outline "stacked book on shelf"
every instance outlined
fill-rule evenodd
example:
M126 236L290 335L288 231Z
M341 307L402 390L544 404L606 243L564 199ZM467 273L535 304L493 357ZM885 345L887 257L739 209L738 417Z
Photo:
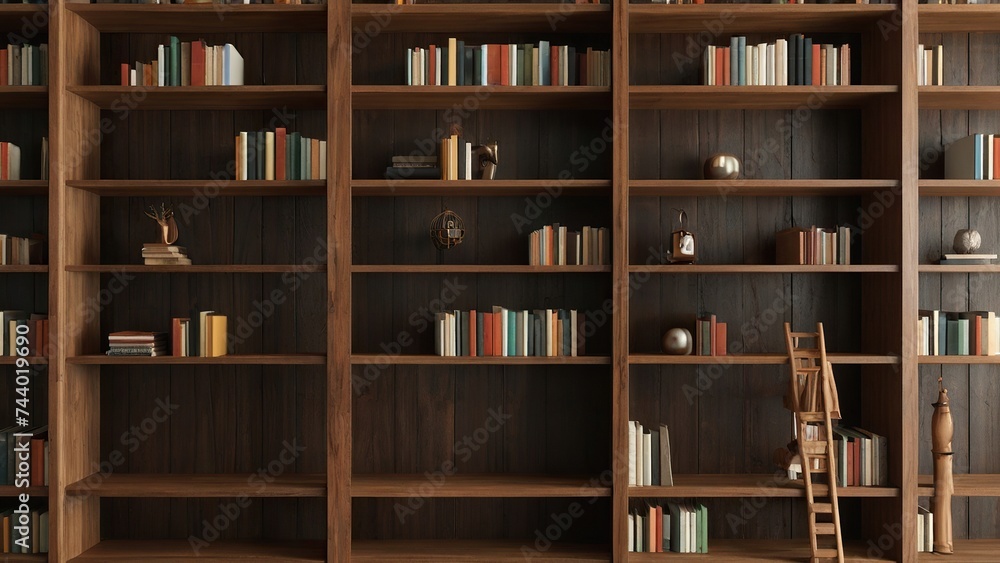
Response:
M888 451L887 438L857 427L838 426L833 428L835 445L835 456L838 464L837 471L838 486L888 486ZM811 426L806 427L817 432L818 426Z
M945 179L962 179L983 180L1000 179L1000 144L994 141L995 134L977 133L954 141L945 148Z
M664 552L708 554L708 523L707 509L704 505L690 502L676 503L672 502L658 503L645 501L636 503L630 508L629 517L628 547L630 552L659 553Z
M556 223L534 231L529 235L529 265L553 266L558 265L610 265L610 234L608 228L584 226L580 231L570 231L567 226Z
M275 131L240 132L235 141L235 160L236 180L318 180L327 179L327 141L305 137L297 132L288 132L286 128L276 128Z
M978 253L976 254L946 254L939 260L939 264L944 265L958 265L962 266L981 265L987 265L994 264L998 256L997 254Z
M931 46L926 46L921 43L918 47L918 86L940 85L944 85L943 76L943 45Z
M4 356L25 356L32 357L44 355L49 345L49 322L46 315L38 314L28 315L25 311L5 310L0 313L0 340L2 340L2 351ZM19 334L26 336L27 340L27 347L16 341ZM22 329L20 334L18 330L19 325L27 327L27 333Z
M702 55L702 84L711 86L740 85L782 86L787 85L850 85L851 67L850 63L851 53L849 44L840 45L813 43L812 39L799 34L793 34L787 39L779 39L770 43L747 44L746 36L731 36L729 47L708 46Z
M212 311L197 311L187 318L173 318L171 324L171 331L172 355L179 357L197 356L202 357L220 357L228 354L228 317Z
M192 265L191 260L186 256L186 247L161 243L144 243L142 253L145 265Z
M918 331L919 354L927 356L950 355L962 355L985 356L1000 355L1000 319L994 311L949 312L937 310L919 310Z
M610 52L588 48L579 50L575 47L553 45L548 41L541 41L537 44L498 44L468 45L454 38L449 38L447 44L410 48L406 55L406 85L415 86L610 86Z
M5 49L0 50L0 73L5 73L0 76L6 76L6 86L48 86L48 47L45 43L38 45L20 45L8 44Z
M715 314L708 314L696 320L694 354L702 356L723 356L727 355L727 323L718 322Z
M438 156L408 155L397 155L392 157L392 165L386 169L385 178L395 180L431 180L444 179Z
M922 506L918 506L917 523L917 552L934 552L934 516L932 512Z
M207 45L204 40L182 42L172 36L167 44L158 45L156 59L149 62L136 62L134 68L125 63L121 63L121 85L157 87L168 86L235 86L244 84L244 59L233 45L229 43L217 46Z
M43 487L48 485L49 453L49 441L47 425L31 428L25 428L17 425L13 425L0 430L0 485L15 486L20 488L31 487ZM17 465L21 462L19 453L26 451L29 457L27 471L20 471Z
M17 237L4 234L0 234L0 265L39 265L45 263L46 239L41 235L33 235L29 237Z
M813 226L809 228L795 227L779 231L776 235L776 263L791 265L851 265L851 247L852 231L850 227L840 226L833 229L823 229Z
M586 318L575 310L556 309L512 310L493 305L492 312L475 311L458 311L437 313L435 317L435 353L439 356L492 356L513 357L576 356L585 354L584 322Z
M656 428L645 428L637 421L629 421L628 454L629 486L673 486L669 433L667 425L661 424Z
M150 357L163 356L167 354L166 334L153 332L129 331L122 331L109 334L109 345L108 356L133 356Z
M0 142L0 180L21 180L21 150L19 146L9 142Z
M26 515L17 511L22 510L20 504L0 512L0 524L3 530L2 535L3 553L16 554L43 554L49 552L49 512L43 508L29 507ZM21 524L26 516L27 524Z

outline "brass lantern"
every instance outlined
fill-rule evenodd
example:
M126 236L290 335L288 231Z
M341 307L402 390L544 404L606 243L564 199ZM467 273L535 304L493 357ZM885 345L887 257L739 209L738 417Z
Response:
M439 249L444 250L450 249L458 245L463 241L465 234L465 229L464 222L458 214L445 207L444 211L433 218L430 224L430 237L435 246Z

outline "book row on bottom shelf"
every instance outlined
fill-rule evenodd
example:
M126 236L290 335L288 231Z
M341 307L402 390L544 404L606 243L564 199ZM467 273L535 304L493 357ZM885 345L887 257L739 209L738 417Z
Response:
M47 315L39 314L29 314L25 311L13 310L2 310L0 314L0 348L3 356L40 356L49 347L49 323Z
M40 487L48 485L49 451L48 425L30 428L13 425L0 430L0 485L9 485L21 488L28 487Z
M708 511L705 505L692 502L674 502L656 503L649 501L635 501L630 509L629 514L628 551L633 552L647 552L708 553Z
M556 309L512 310L493 305L492 312L483 312L474 310L437 313L435 319L435 353L439 356L488 356L511 357L567 356L581 356L585 354L586 317L575 310Z
M992 311L949 312L937 310L920 310L918 321L919 354L926 356L953 355L966 356L979 356L1000 355L1000 318Z
M29 503L19 502L16 506L0 511L2 530L3 553L18 554L37 554L49 552L49 512L42 507L33 506Z

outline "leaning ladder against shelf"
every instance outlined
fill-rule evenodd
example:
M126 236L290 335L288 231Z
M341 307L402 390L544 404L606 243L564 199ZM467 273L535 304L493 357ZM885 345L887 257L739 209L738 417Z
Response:
M833 447L832 419L840 419L839 404L831 365L827 360L822 322L817 324L817 333L793 333L789 323L785 323L785 334L791 372L789 394L785 400L785 406L794 412L800 458L808 508L808 524L813 563L834 558L840 563L844 563L844 558L837 492L836 464ZM827 472L828 498L823 502L816 502L812 480L812 469ZM819 547L818 536L833 536L835 547ZM816 348L800 348L800 339L814 339ZM829 515L830 522L818 522L819 515Z

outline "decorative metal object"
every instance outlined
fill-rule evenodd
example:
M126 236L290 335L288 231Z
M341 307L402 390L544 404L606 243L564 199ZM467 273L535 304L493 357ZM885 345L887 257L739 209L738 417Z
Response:
M976 230L968 229L958 230L955 236L953 247L956 253L963 254L970 254L976 252L981 247L982 241L981 235Z
M741 169L741 163L738 157L734 155L725 153L718 153L709 157L705 162L703 170L704 178L714 180L735 179L739 177Z
M931 500L934 523L934 552L949 554L954 553L952 517L952 497L954 493L953 470L953 454L952 443L954 428L947 391L943 386L943 379L939 377L939 396L937 402L933 404L934 408L932 419L932 448L934 467L934 495Z
M690 355L693 350L693 338L689 330L682 328L674 328L667 331L664 335L662 341L662 348L665 353L673 355Z
M695 239L694 234L686 229L687 225L687 216L684 210L675 208L674 211L679 212L678 220L680 224L680 228L673 231L672 236L671 250L669 259L673 263L692 263L696 260Z
M491 180L495 179L497 166L499 162L498 155L498 145L497 141L489 141L482 145L477 145L473 147L474 159L478 162L481 173L480 179L487 180Z
M174 219L173 209L161 203L159 211L155 206L150 206L148 211L145 212L145 215L156 221L160 229L160 244L169 245L173 244L178 239L179 233L177 225Z
M465 229L464 222L460 216L446 207L443 212L434 217L430 224L430 237L434 244L438 249L445 250L450 249L458 245L463 241L465 234Z

